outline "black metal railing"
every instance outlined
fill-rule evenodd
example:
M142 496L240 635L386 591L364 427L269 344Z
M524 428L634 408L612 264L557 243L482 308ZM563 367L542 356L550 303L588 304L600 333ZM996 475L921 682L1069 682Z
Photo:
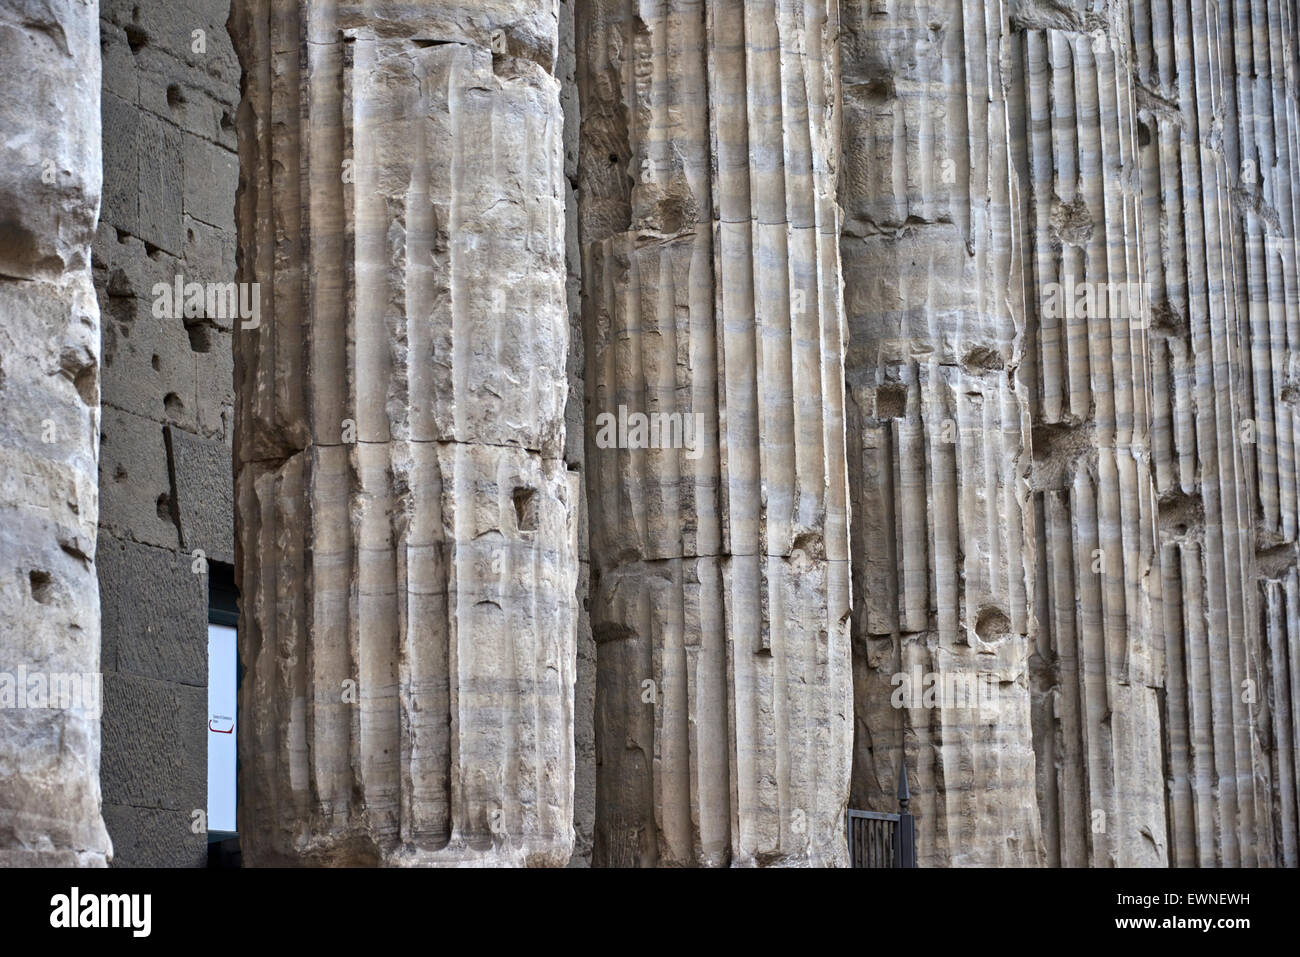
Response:
M916 868L915 822L908 809L910 799L905 762L902 762L898 792L899 813L891 813L851 810L847 810L847 833L850 867L869 868Z

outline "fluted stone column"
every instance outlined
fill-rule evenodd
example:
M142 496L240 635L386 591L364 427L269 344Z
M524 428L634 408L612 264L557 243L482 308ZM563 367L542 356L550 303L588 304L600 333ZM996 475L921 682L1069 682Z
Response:
M581 96L580 219L586 348L586 427L592 570L590 608L597 649L597 806L593 864L638 866L843 864L852 714L848 639L849 577L843 410L843 325L835 186L839 156L836 81L837 2L587 0L577 6L579 83ZM634 416L658 417L638 434Z
M1263 266L1263 219L1248 212L1265 174L1248 142L1254 134L1215 136L1206 112L1210 101L1250 109L1239 93L1234 72L1253 72L1249 55L1232 70L1233 31L1211 16L1215 6L1196 0L1132 4L1133 71L1140 86L1138 156L1142 175L1145 276L1149 288L1153 405L1152 460L1158 492L1162 583L1165 611L1166 703L1170 864L1175 866L1252 865L1272 860L1264 706L1259 605L1252 567L1258 534L1252 518L1251 460L1256 448L1267 457L1273 432L1259 436L1251 417L1248 340L1251 333L1247 288L1262 289L1265 284L1240 279ZM1238 210L1250 221L1250 237L1243 244ZM1255 119L1238 112L1243 132L1254 129ZM1250 23L1238 23L1236 37L1249 37ZM1264 63L1261 89L1268 89L1268 66Z
M1247 614L1247 626L1233 634L1225 655L1221 644L1212 661L1233 691L1231 733L1215 730L1215 757L1220 798L1235 797L1236 808L1225 802L1216 815L1218 827L1198 827L1197 862L1227 866L1297 866L1300 862L1300 557L1300 331L1300 98L1297 94L1300 71L1295 55L1300 29L1295 6L1250 0L1218 12L1218 37L1229 21L1236 26L1231 54L1239 147L1236 157L1229 154L1224 177L1230 203L1239 216L1247 280L1235 290L1241 313L1249 318L1246 376L1249 386L1248 416L1236 419L1235 449L1242 450L1255 493L1249 513L1238 502L1234 516L1255 531L1253 556L1228 555L1253 571L1254 587L1245 589L1245 601L1228 601L1229 615ZM1226 574L1234 577L1240 565L1232 565ZM1191 860L1180 842L1181 860Z
M1222 6L1198 0L1150 0L1133 8L1140 80L1154 95L1145 98L1144 187L1160 217L1159 245L1148 235L1153 288L1165 278L1157 385L1157 429L1168 634L1171 862L1180 866L1297 865L1296 730L1300 621L1297 587L1296 357L1300 348L1296 286L1300 144L1296 131L1295 5L1251 0ZM1186 213L1157 200L1182 187ZM1225 122L1206 118L1212 102Z
M1025 361L1027 329L1018 184L1009 142L1011 67L999 54L1013 38L1006 5L995 0L844 0L841 85L845 115L841 202L846 213L842 244L849 325L849 466L853 508L855 736L853 807L895 811L900 742L906 751L923 865L1037 865L1042 857L1032 744L1030 669L1035 564L1029 400L1033 376Z
M99 437L99 312L91 277L90 246L99 212L101 176L99 4L62 0L37 4L0 0L0 221L0 866L104 866L112 850L100 813L100 608L95 566Z
M1026 216L1032 241L1026 256L1026 283L1035 318L1026 351L1033 373L1033 444L1038 572L1034 734L1047 862L1067 866L1160 866L1168 862L1161 714L1164 679L1164 629L1155 478L1152 467L1151 305L1144 272L1139 142L1128 2L1111 4L1102 14L1080 0L1053 11L1020 4L1012 53L1023 76L1024 115L1014 135L1027 182Z
M231 25L246 76L239 122L242 181L238 209L242 281L260 283L261 323L237 334L237 555L241 592L241 839L250 863L564 865L573 846L576 488L562 462L568 323L565 301L564 187L555 0L336 3L236 0Z

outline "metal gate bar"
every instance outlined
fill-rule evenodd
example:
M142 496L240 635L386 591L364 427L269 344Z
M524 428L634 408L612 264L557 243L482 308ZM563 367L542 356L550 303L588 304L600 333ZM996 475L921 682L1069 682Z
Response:
M907 807L910 800L905 761L901 768L898 793L899 813L887 813L849 809L847 813L846 834L849 852L850 867L867 868L916 868L915 822Z

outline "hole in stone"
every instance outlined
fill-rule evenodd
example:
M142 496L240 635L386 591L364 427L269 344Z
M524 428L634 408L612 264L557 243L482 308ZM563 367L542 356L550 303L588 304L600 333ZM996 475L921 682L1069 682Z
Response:
M156 504L156 513L158 518L169 523L172 519L170 508L170 498L168 493L162 493L157 497Z
M106 289L107 296L117 298L131 298L135 294L129 277L123 269L113 268L109 273Z
M900 383L890 383L878 387L876 391L876 418L881 419L904 417L906 411L907 387Z
M171 392L164 397L164 405L165 411L169 417L178 417L183 413L184 409L183 403L178 394Z
M151 365L154 370L157 371L160 369L160 358L158 354L153 354L151 358Z
M147 255L152 259L156 261L160 260L162 256L162 252L161 248L145 240L145 250Z
M220 122L220 126L223 131L230 132L234 132L234 121L229 111L223 111Z
M536 490L524 487L516 487L513 492L513 498L517 519L517 528L521 531L537 531L538 525Z
M119 228L115 229L117 241L121 244L126 244L130 236L129 232Z
M84 404L88 407L98 407L99 403L97 373L97 368L96 364L90 364L79 370L75 375L73 381L74 387Z
M977 346L971 348L962 359L962 364L967 372L976 375L983 373L997 371L1002 368L1002 357L996 346Z
M105 324L104 329L116 328L124 338L129 338L132 325L135 319L136 302L133 298L121 297L108 297L104 303L106 313L113 322Z
M53 599L53 583L52 576L47 572L39 570L32 570L29 574L29 582L32 596L38 603L47 604Z
M169 107L174 110L178 109L187 102L178 84L172 83L167 88L166 97Z
M825 559L825 552L824 543L821 535L815 532L802 532L795 537L792 547L792 552L800 552L809 557L820 560Z
M1139 146L1144 148L1150 145L1152 137L1149 127L1143 122L1139 120L1137 124Z
M895 84L892 77L877 77L867 82L863 89L863 98L868 103L879 105L891 101L896 98Z
M147 45L149 39L146 31L136 23L126 25L125 30L129 47L133 54L137 54L143 47Z
M189 242L193 242L195 238L194 230L190 229L187 229L187 239Z
M205 321L186 323L185 329L188 335L191 349L196 353L209 353L212 345L212 333L211 326Z
M983 641L1009 634L1011 630L1011 623L1005 612L994 606L985 606L979 610L976 622L976 633Z
M1161 527L1179 537L1185 536L1204 524L1204 505L1199 495L1190 495L1180 491L1167 493L1158 501L1158 514Z
M612 164L617 164L619 160L618 154L612 153L609 156L609 162Z
M113 477L115 482L122 483L128 478L128 473L124 466L119 463L115 468Z

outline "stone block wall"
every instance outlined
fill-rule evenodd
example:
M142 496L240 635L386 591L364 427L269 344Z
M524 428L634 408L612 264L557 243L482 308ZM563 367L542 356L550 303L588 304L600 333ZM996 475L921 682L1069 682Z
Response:
M236 316L169 312L155 293L157 284L232 282L235 274L234 199L238 176L234 120L240 68L226 30L229 0L101 0L100 39L103 61L104 198L93 253L93 276L102 314L103 369L98 580L102 597L104 696L102 783L105 821L113 842L115 866L204 866L207 830L193 812L206 810L208 562L233 563L231 456L233 405L231 333Z

